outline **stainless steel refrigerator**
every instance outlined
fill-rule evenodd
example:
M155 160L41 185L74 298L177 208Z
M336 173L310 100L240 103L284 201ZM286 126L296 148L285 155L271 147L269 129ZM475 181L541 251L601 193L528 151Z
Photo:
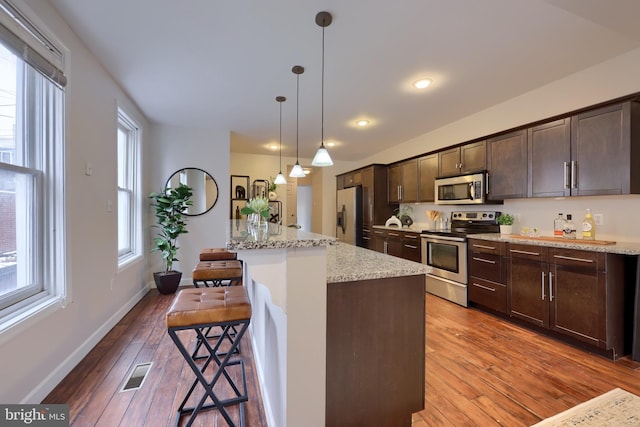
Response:
M336 236L339 241L353 245L362 246L362 192L361 187L357 186L337 191L337 201L336 205L337 211L336 225L337 227Z

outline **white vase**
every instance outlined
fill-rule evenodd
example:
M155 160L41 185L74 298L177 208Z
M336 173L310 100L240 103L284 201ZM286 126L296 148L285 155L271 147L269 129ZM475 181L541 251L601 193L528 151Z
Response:
M278 194L274 191L270 191L268 195L268 197L270 201L274 201L277 200L278 196Z
M513 225L500 225L500 234L507 235L513 234L512 233Z

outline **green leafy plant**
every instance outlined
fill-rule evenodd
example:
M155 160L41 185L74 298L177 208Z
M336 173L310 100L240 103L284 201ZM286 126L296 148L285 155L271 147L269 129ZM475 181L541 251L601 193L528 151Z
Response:
M244 215L254 214L258 214L265 218L269 218L269 212L270 208L268 199L263 197L255 197L257 198L250 199L246 206L240 211Z
M513 225L514 221L514 216L507 213L502 213L497 219L499 225Z
M183 184L176 188L168 188L161 192L152 192L149 197L153 200L152 206L155 207L158 224L154 227L160 230L158 236L154 237L155 246L150 251L160 251L165 267L164 272L172 271L173 261L179 261L176 256L178 250L177 241L178 236L188 232L186 228L186 218L185 214L189 206L193 204L191 198L193 193L190 187Z
M275 184L275 179L272 177L270 177L269 185L268 190L272 192L275 192L277 189L277 184Z

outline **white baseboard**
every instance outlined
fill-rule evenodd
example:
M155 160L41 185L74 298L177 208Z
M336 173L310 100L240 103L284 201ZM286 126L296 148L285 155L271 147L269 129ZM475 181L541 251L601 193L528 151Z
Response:
M81 345L63 361L63 363L55 369L25 397L19 402L22 404L41 402L64 378L99 342L148 292L149 286L143 288L126 303L121 309L116 312Z

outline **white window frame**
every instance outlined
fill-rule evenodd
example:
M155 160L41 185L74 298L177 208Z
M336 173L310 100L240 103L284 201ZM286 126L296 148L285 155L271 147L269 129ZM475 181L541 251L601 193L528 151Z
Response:
M15 175L25 190L16 193L16 206L20 217L30 215L31 219L16 218L16 228L20 234L16 236L17 250L23 252L19 256L25 257L24 247L32 260L22 263L18 260L19 292L15 293L13 303L0 309L0 343L11 338L51 311L64 308L70 299L71 289L67 276L65 199L65 102L63 89L55 88L30 67L24 66L25 72L19 74L19 89L24 90L24 96L18 96L16 138L21 140L14 159L19 165L0 164L0 169ZM62 45L22 1L11 0L22 12L20 19L27 18L51 46L58 46L57 51L61 53L55 64L64 68L64 56L69 53ZM34 49L45 52L48 48L41 46L42 39L29 38L28 32L20 30L15 33ZM18 28L17 18L0 9L0 22L7 28ZM42 107L34 109L32 101L39 102L50 107L45 118ZM22 121L27 115L28 109L30 119Z
M120 269L138 259L142 259L142 228L141 173L141 158L140 153L141 145L142 129L138 121L121 106L117 107L117 115L118 175L117 179L118 207L118 265ZM121 195L127 195L129 209L122 211L121 201ZM124 147L120 147L121 141L119 141L121 133L125 135ZM122 249L120 248L123 235L127 242ZM125 150L121 153L121 148ZM123 176L119 177L122 172Z

